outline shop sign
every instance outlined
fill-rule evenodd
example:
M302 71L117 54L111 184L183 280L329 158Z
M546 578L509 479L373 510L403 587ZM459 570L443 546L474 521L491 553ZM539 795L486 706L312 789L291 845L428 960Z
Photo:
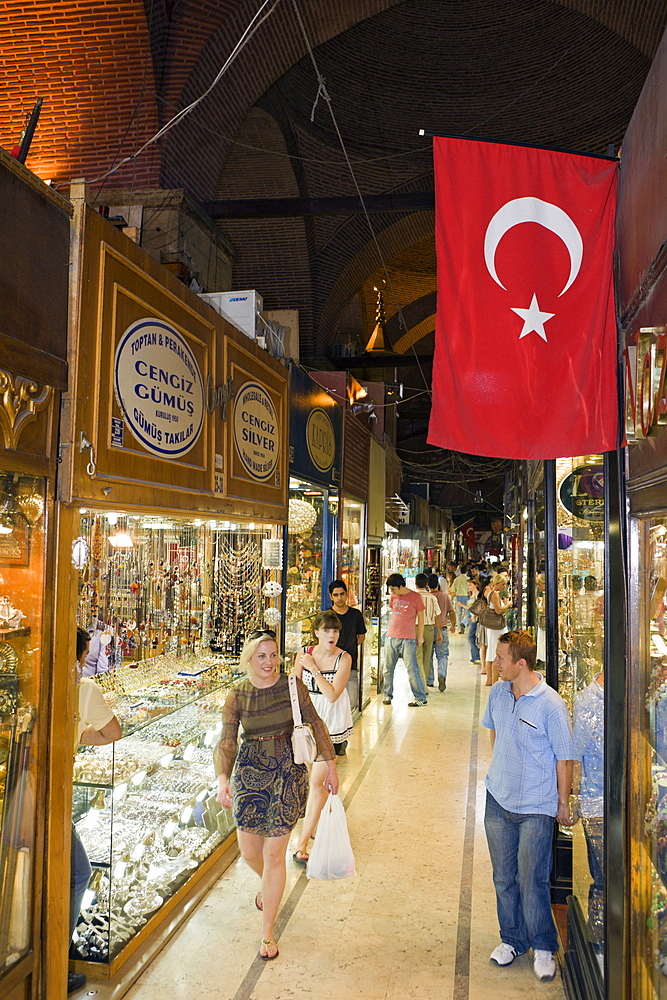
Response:
M253 479L261 482L266 481L277 471L280 455L280 432L276 410L271 398L263 387L257 383L249 381L243 384L236 394L234 405L233 433L237 452L244 467Z
M330 419L324 410L318 407L310 412L306 426L306 442L309 455L316 468L322 472L327 472L332 466L335 458L336 444L334 429Z
M640 328L637 344L626 347L624 352L625 374L625 386L626 436L629 441L642 439L656 434L667 421L667 338L665 326Z
M187 453L196 444L202 429L206 404L203 379L194 354L185 339L168 323L149 317L133 323L122 336L116 350L114 368L114 386L118 403L133 434L151 454L165 458L177 458Z
M562 480L559 490L559 498L564 508L580 520L588 522L604 522L604 474L602 465L584 465L576 468Z

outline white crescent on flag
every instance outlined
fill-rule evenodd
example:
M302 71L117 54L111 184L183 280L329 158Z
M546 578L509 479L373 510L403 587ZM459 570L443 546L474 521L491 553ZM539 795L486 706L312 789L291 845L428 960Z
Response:
M506 202L495 214L487 227L484 244L484 255L487 268L494 281L501 287L506 290L497 274L495 264L495 254L500 241L507 231L516 225L526 222L534 222L550 230L560 237L567 247L570 257L570 273L567 281L559 296L563 294L572 284L576 278L580 268L583 255L583 242L579 231L567 213L555 205L534 197L523 197Z

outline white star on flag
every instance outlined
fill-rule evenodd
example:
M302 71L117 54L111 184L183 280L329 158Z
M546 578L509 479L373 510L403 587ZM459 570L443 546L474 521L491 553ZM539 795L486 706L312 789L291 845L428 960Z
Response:
M546 342L548 342L544 327L544 323L554 316L555 314L540 311L536 296L534 293L529 308L525 309L509 307L524 320L524 325L521 333L519 339L523 338L531 332L535 332Z

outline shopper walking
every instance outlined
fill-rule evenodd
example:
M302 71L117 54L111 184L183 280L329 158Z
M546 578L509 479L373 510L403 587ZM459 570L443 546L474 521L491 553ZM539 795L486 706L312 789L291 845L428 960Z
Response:
M349 696L346 687L350 672L351 657L338 645L341 627L340 619L333 612L327 611L317 616L313 624L313 633L316 643L297 655L294 672L303 682L320 717L327 726L334 748L347 742L352 733L352 716ZM293 857L296 862L305 865L308 860L308 844L316 829L322 809L327 799L326 784L326 761L315 761L309 768L309 788L307 805L300 839Z
M387 578L386 585L391 595L389 601L390 617L385 644L385 655L383 693L383 705L391 704L393 696L393 683L395 668L399 658L402 658L406 667L413 696L413 700L408 703L409 707L418 707L427 705L427 694L416 658L416 648L423 643L424 603L420 595L406 587L405 580L401 574L393 573Z
M501 616L511 605L511 600L502 601L501 592L507 588L507 573L498 573L492 577L490 582L485 589L484 596L487 601L488 607ZM496 646L498 639L505 631L505 623L495 629L484 622L486 637L486 667L487 675L486 684L490 685L496 682L499 677L495 666Z
M442 642L443 622L438 601L430 592L428 588L428 575L421 573L415 577L416 592L421 595L424 605L424 612L423 643L416 650L417 660L425 687L434 687L433 651L435 642Z
M240 666L247 671L247 677L235 684L224 703L221 738L214 755L218 784L218 800L223 808L233 808L239 846L243 858L261 879L261 889L255 897L255 904L263 913L263 929L259 956L266 962L278 957L274 925L286 882L286 853L290 833L304 812L308 791L308 774L305 764L295 764L290 739L294 727L287 675L281 673L275 632L267 629L251 633L241 652ZM326 764L324 783L327 790L337 795L338 784L333 743L302 682L296 679L297 692L302 720L312 726L319 756ZM242 743L237 749L239 724L242 728Z
M345 582L341 580L335 580L330 583L328 588L332 603L331 610L339 617L341 624L341 629L338 640L338 646L350 654L351 660L350 676L347 687L352 708L359 708L359 687L358 658L359 648L364 642L367 630L364 616L358 608L350 607L348 603L348 591ZM344 755L346 751L347 740L335 745L337 755Z
M438 678L438 685L440 692L445 692L448 669L449 647L449 634L447 628L447 622L453 635L456 633L456 615L451 598L448 593L443 593L439 585L439 578L435 575L431 575L428 579L428 587L431 594L437 601L439 605L442 625L440 640L435 642L434 647Z
M461 573L455 577L449 589L450 595L454 600L459 628L459 632L463 633L470 619L467 608L469 597L469 592L468 588L469 578L463 567Z
M573 748L569 713L563 699L535 672L536 644L527 631L517 630L503 634L498 640L495 661L501 680L490 692L482 725L490 730L493 755L486 781L485 829L492 864L501 942L491 954L491 961L500 966L510 965L516 957L533 948L535 974L539 980L553 980L556 969L557 936L551 909L550 888L554 819L566 826L572 826L569 800L573 769Z

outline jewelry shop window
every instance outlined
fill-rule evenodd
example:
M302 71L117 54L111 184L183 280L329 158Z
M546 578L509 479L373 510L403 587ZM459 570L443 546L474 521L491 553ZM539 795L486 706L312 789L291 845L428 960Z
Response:
M270 526L217 520L83 510L72 557L79 574L78 622L91 635L90 650L81 673L97 683L122 727L122 739L103 747L79 746L74 763L73 819L93 869L73 940L76 959L112 964L130 941L232 832L232 815L218 806L211 751L221 728L222 708L230 686L238 674L238 657L247 634L256 627L278 628L281 618L282 531Z
M572 872L573 892L601 971L603 967L605 914L604 907L605 882L603 829L604 805L604 518L604 481L602 455L591 455L557 461L559 692L572 712L575 761L573 787L573 811L578 820L572 830Z
M44 480L0 470L0 969L7 970L30 950L34 884L35 798L37 769L44 764L37 758L37 707L40 701L43 631L45 552L45 484Z

